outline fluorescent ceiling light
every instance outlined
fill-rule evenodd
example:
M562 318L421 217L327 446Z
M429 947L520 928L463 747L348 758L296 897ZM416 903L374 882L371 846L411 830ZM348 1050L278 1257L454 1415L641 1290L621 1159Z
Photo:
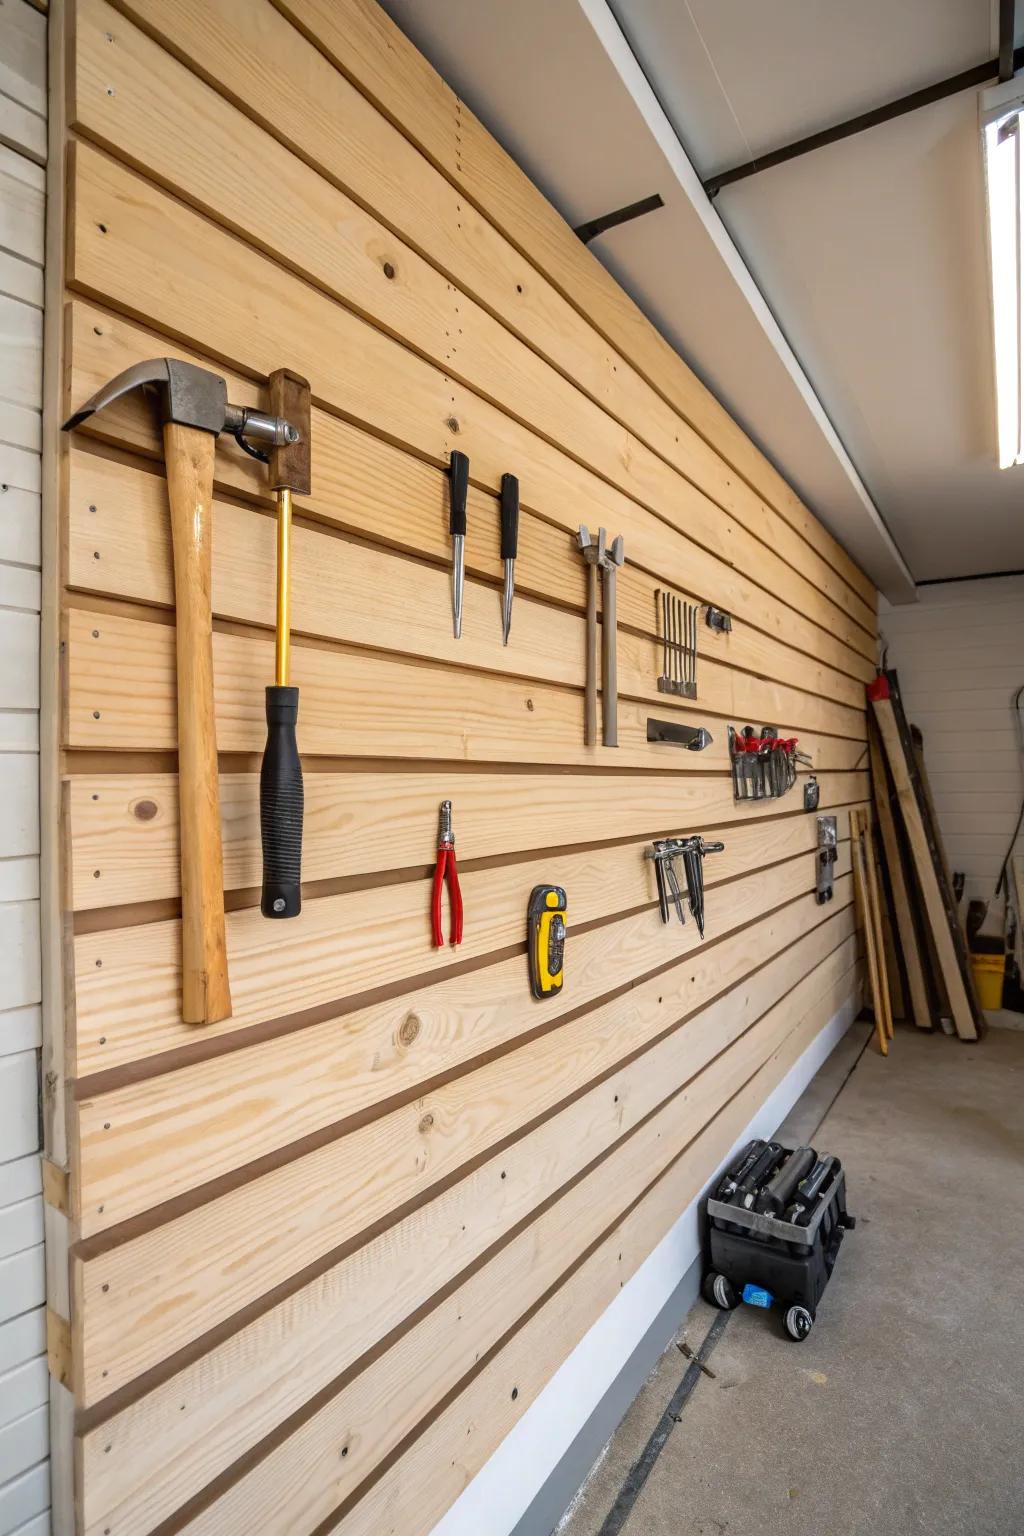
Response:
M980 93L980 108L987 195L999 457L1001 469L1024 463L1024 270L1022 266L1022 232L1024 228L1024 170L1022 163L1024 127L1024 81L1013 80Z

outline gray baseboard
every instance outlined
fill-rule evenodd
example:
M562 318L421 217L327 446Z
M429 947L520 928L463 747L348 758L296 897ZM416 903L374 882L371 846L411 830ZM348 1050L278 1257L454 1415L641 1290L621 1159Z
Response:
M630 1357L511 1532L509 1536L551 1536L625 1414L664 1351L676 1335L698 1295L702 1273L702 1256L698 1254Z

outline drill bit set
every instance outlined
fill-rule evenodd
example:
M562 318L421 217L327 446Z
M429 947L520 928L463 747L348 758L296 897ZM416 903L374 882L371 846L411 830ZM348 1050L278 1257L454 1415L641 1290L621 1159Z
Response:
M807 754L797 751L797 738L780 738L775 727L763 726L759 735L753 725L745 725L740 732L730 725L728 735L735 800L756 800L781 797L796 783L798 764L810 765L811 759Z
M680 923L685 925L685 915L682 902L682 891L675 865L676 858L682 859L689 908L701 938L705 937L703 859L706 854L724 851L724 842L706 842L698 834L684 839L675 838L656 840L644 854L655 866L661 921L667 925L671 920L671 906L675 908Z
M697 698L696 668L699 606L687 602L667 590L660 590L655 595L656 606L660 609L660 617L663 652L663 671L657 682L659 692L693 699Z

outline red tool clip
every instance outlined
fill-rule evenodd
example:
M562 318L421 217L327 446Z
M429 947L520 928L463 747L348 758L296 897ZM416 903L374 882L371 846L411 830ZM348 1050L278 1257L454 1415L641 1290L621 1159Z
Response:
M463 907L455 856L455 843L452 828L452 802L445 799L440 806L438 847L432 894L432 913L433 943L435 947L444 947L441 912L442 894L446 881L448 885L451 916L450 944L454 947L461 943L463 936Z

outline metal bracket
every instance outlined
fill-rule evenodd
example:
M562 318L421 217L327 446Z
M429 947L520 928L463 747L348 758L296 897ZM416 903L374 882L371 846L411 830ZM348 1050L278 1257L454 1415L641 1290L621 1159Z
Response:
M835 816L823 815L817 818L818 845L816 857L817 861L816 900L819 905L824 905L833 898L833 871L837 858L837 820Z
M706 609L705 618L708 627L720 633L730 633L732 628L732 620L729 614L709 604Z
M647 741L678 745L692 751L702 751L714 741L710 733L705 727L694 727L648 717L647 724Z

